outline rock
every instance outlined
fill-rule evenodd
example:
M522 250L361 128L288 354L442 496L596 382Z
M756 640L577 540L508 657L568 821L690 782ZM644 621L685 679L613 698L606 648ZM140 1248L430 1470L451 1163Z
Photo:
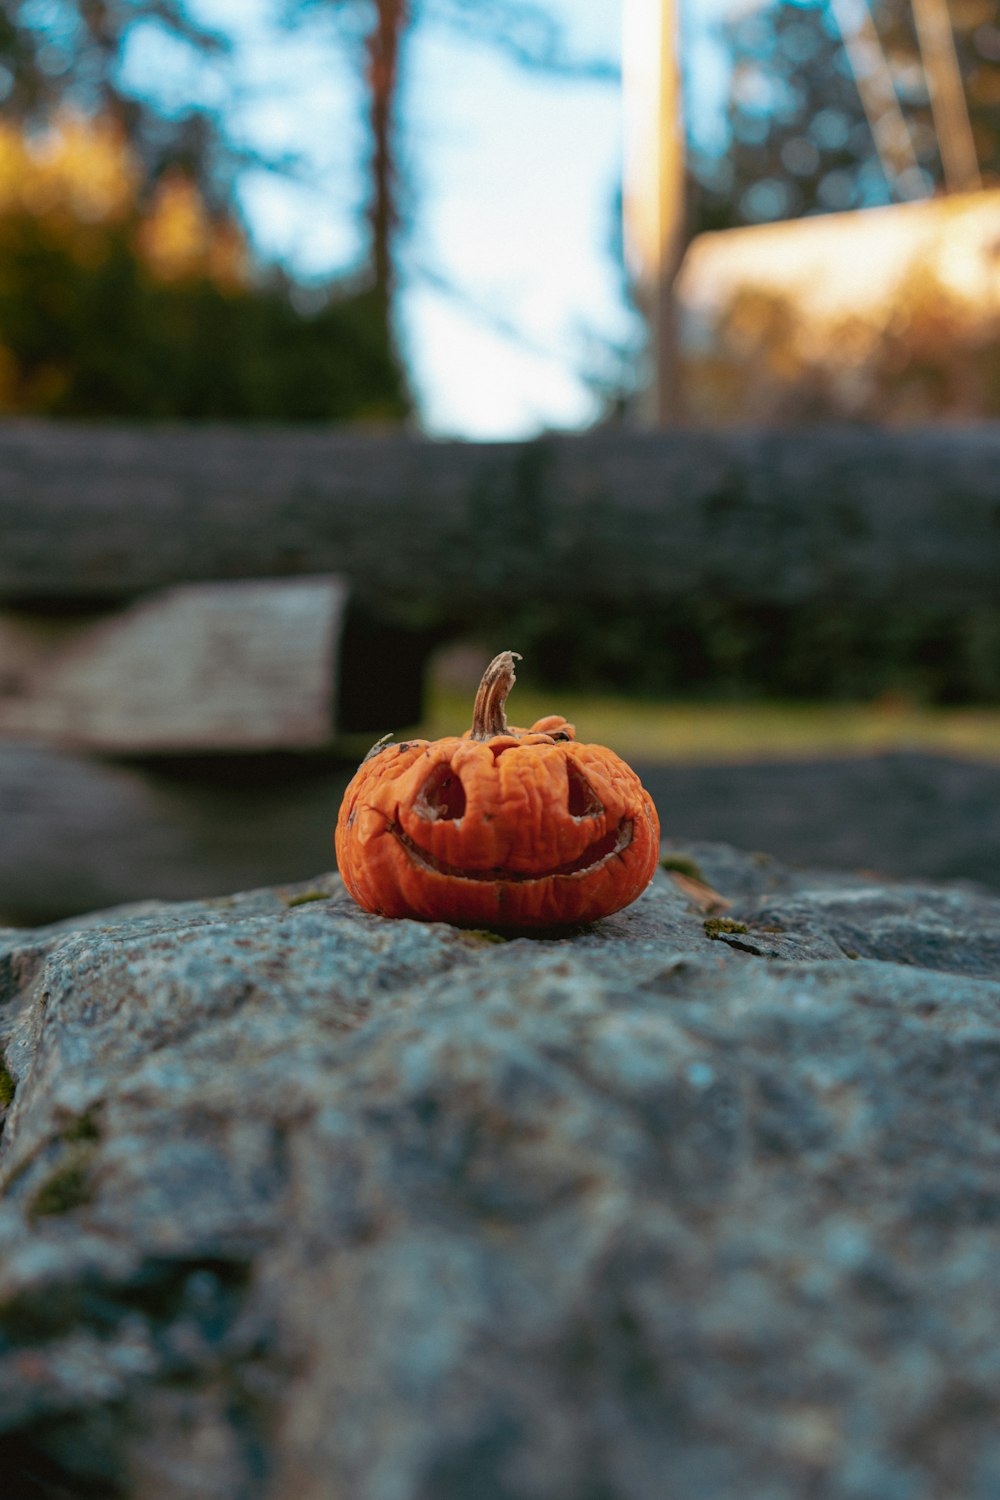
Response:
M720 919L697 912L665 872L630 911L562 939L515 939L363 915L334 877L215 901L130 907L43 929L0 931L0 1100L8 1104L0 1161L0 1490L6 1500L72 1496L117 1500L706 1500L737 1494L744 1500L994 1500L1000 1489L1000 1317L996 1288L1000 1187L1000 899L972 889L891 885L799 871L715 845L669 849L732 903Z
M330 747L337 731L337 687L349 587L342 579L331 575L293 579L227 580L186 584L158 591L123 608L55 620L43 614L0 610L0 736L122 756L319 749Z

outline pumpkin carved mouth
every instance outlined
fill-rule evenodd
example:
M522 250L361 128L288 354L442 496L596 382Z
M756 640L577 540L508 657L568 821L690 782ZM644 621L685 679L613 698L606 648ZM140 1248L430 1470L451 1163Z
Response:
M502 866L484 870L470 870L439 859L423 848L395 820L388 821L388 830L396 839L412 861L423 870L455 878L493 883L528 883L560 876L571 876L587 874L622 853L632 842L634 827L632 819L622 819L616 827L600 838L592 841L576 859L546 870L525 872L509 870Z

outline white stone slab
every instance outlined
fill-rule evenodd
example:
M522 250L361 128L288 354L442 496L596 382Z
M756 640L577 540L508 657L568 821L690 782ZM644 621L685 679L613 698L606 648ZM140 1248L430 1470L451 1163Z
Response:
M338 651L347 593L345 581L330 575L295 579L194 584L162 590L116 612L80 622L53 621L11 612L0 613L0 735L116 753L176 752L318 748L334 737Z

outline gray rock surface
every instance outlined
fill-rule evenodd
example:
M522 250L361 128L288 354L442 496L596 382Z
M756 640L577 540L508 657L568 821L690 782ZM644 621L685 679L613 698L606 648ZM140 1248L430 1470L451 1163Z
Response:
M1000 898L974 889L895 885L789 869L718 845L667 851L732 902L722 917L704 917L665 873L630 911L566 938L500 941L488 934L369 917L352 906L336 877L217 901L131 907L41 929L0 931L0 1094L8 1103L0 1159L0 1487L4 1500L78 1496L115 1500L945 1500L996 1500L1000 1476Z

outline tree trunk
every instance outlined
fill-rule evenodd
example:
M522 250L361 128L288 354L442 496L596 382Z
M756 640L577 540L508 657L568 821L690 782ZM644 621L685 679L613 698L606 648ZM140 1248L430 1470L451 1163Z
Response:
M406 0L375 0L375 19L367 40L367 75L372 143L370 198L367 213L370 229L374 287L387 339L391 340L391 330L394 284L394 241L399 222L398 189L398 165L396 157L396 141L399 65L402 39L408 20Z

